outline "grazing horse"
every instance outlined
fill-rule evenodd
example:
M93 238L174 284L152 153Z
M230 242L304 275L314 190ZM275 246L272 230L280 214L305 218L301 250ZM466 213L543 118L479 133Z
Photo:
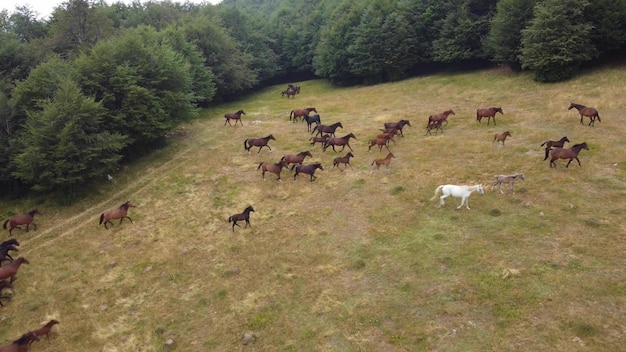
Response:
M436 199L439 192L441 192L439 208L445 205L445 198L451 196L459 198L462 198L461 204L456 208L459 209L465 204L468 210L470 209L468 199L472 192L477 191L482 195L484 194L484 190L482 184L475 185L471 186L465 185L453 185L450 184L446 185L441 185L436 188L433 199L431 197L431 201Z
M391 159L395 157L393 153L390 152L385 158L381 159L375 159L372 163L371 165L376 165L376 169L378 170L380 166L380 165L384 165L388 168L391 161Z
M397 122L390 122L384 123L384 126L385 130L396 129L398 130L400 135L403 137L403 127L406 125L411 126L410 121L408 120L403 119Z
M21 215L15 216L5 221L3 225L3 229L7 229L7 224L10 224L9 235L12 236L12 230L15 228L21 229L20 225L26 224L26 231L29 232L29 226L32 225L36 230L37 225L33 222L35 214L43 215L38 209L34 209L29 212Z
M28 332L12 342L11 343L0 346L0 352L28 352L30 348L28 347L35 341L39 341L39 338L32 332Z
M281 161L285 161L286 165L293 164L301 164L307 156L312 157L312 154L308 151L304 151L294 155L286 155L281 158Z
M248 206L242 213L233 215L228 218L228 222L233 224L232 226L232 230L234 233L234 227L237 226L241 226L236 222L240 221L245 220L246 224L245 228L246 227L251 226L249 219L250 219L250 212L254 212L255 211L252 206Z
M289 119L291 122L293 117L293 122L296 122L299 117L303 117L309 116L309 115L313 110L316 114L318 112L317 111L315 107L308 107L310 108L299 109L295 109L291 111L289 117Z
M52 327L57 324L59 324L59 321L53 319L51 320L41 327L32 331L38 338L42 338L40 337L45 336L49 343L49 335L51 332Z
M116 219L120 219L119 225L124 219L128 218L132 224L133 223L132 219L127 215L128 209L135 206L129 201L128 201L116 208L112 208L102 213L100 217L99 225L102 225L104 222L105 229L108 229L107 223L113 224L112 220Z
M570 140L565 136L560 139L561 140L555 141L549 140L541 144L540 146L542 146L546 145L545 152L545 156L544 161L548 158L550 149L551 148L555 147L556 148L563 148L565 142L570 142Z
M495 115L499 112L502 114L504 113L500 107L490 107L492 108L477 109L476 115L477 119L478 122L481 123L482 118L487 117L488 119L488 126L490 122L491 117L494 121L494 127L496 124L496 119Z
M313 115L308 115L303 117L304 121L308 122L307 123L307 131L311 132L311 127L314 122L316 125L316 126L321 124L321 119L319 114L315 114Z
M238 121L243 127L243 123L241 121L241 117L242 113L244 116L245 114L244 110L240 110L234 113L227 113L224 115L225 119L225 121L224 126L227 123L231 126L230 120L235 120L235 127Z
M315 136L326 134L332 135L334 138L336 129L340 127L343 128L343 126L341 122L337 122L331 125L324 125L320 124L315 127L311 133L312 134L315 132L317 132Z
M338 157L334 158L333 163L333 170L336 166L340 171L344 171L339 166L340 164L344 164L346 169L349 165L352 169L352 167L350 163L350 158L355 156L350 152L349 152L343 157Z
M389 153L390 151L388 147L390 138L389 137L387 138L379 138L373 139L369 141L369 146L368 151L371 151L371 148L376 145L377 146L379 146L379 151L382 151L382 147L385 146Z
M281 96L284 97L286 94L288 99L291 98L295 97L295 96L297 93L293 90L290 88L287 89L281 92Z
M502 143L502 146L504 146L505 141L507 137L512 137L512 135L509 130L499 134L495 134L494 137L493 142L495 142L499 144Z
M356 139L355 135L352 133L350 133L342 137L336 137L328 138L324 145L323 150L324 151L329 147L327 146L332 146L333 151L336 151L334 146L342 146L342 149L340 151L344 151L345 146L348 146L351 151L353 151L349 143L350 138L352 138Z
M581 166L580 160L578 158L579 153L582 149L589 150L588 146L585 142L578 144L576 144L570 148L550 148L551 155L550 166L552 167L556 167L555 160L560 159L569 159L568 164L567 162L566 169L574 159L578 162L579 166Z
M329 137L327 136L329 135L323 135L320 137L312 137L308 140L312 141L311 145L313 146L317 143L319 143L323 146Z
M589 117L590 121L588 125L593 127L595 124L595 119L597 118L600 123L601 121L598 111L595 108L587 107L584 105L573 103L571 103L568 109L569 111L573 108L577 109L580 115L580 124L583 124L583 120L584 116L585 116Z
M282 158L278 163L274 163L264 162L259 163L257 170L262 169L262 176L264 181L265 179L265 172L269 172L273 173L277 175L277 180L281 180L280 175L281 172L283 167L288 169L288 164Z
M296 181L296 178L298 174L302 173L310 175L310 181L313 182L316 178L317 177L313 175L317 169L325 170L324 169L320 163L314 163L312 164L306 164L308 165L300 164L296 164L292 167L292 171L295 167L294 181Z
M300 86L291 84L288 84L288 88L289 88L295 92L297 94L301 93L300 92Z
M438 114L430 115L428 119L428 125L437 121L441 120L447 124L448 122L447 120L449 115L455 115L454 111L451 109Z
M253 147L259 147L258 153L261 153L260 152L263 147L267 147L271 152L271 148L268 144L269 140L277 140L271 134L266 137L262 138L251 138L244 140L244 147L250 154L250 149Z
M524 180L525 178L523 174L521 173L517 173L519 174L511 175L498 175L494 177L496 177L496 181L492 187L492 190L495 186L499 186L500 191L503 195L504 193L501 188L502 183L508 183L512 192L515 193L513 189L515 181L519 179Z
M7 297L2 296L2 292L5 288L12 289L13 289L13 286L11 282L6 280L1 280L0 283L0 306L4 306L3 305L1 301L2 298L9 298Z
M20 257L16 259L16 260L9 264L4 266L0 267L0 280L3 280L9 278L11 283L16 279L15 277L19 268L22 264L29 264L29 262L26 258L22 257Z
M8 252L11 251L19 251L19 249L13 245L12 244L8 244L6 245L0 245L0 265L1 265L3 261L13 262L14 260Z
M428 135L432 135L431 133L434 128L435 131L436 136L439 130L442 134L443 132L442 126L443 120L440 120L429 124L426 128L427 132L426 134Z

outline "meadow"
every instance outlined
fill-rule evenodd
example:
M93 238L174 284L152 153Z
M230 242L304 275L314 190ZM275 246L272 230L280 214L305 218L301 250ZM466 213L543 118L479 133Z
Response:
M36 231L12 231L21 244L19 254L29 259L0 310L0 341L10 341L52 319L60 320L52 340L35 343L31 351L615 351L626 344L626 252L625 225L626 166L625 69L620 63L587 72L568 82L538 85L530 76L501 69L440 74L373 86L336 87L323 80L298 82L302 92L291 99L279 95L285 85L269 87L236 101L203 111L200 118L178 128L165 148L113 175L113 181L96 184L86 197L72 206L59 206L44 198L0 202L4 218L39 207ZM333 159L346 153L311 145L305 123L288 121L291 109L316 107L324 124L343 122L336 136L354 133L352 167L342 171L332 168ZM257 164L308 150L313 154L304 163L321 162L315 182L283 169L281 182L268 173L264 182ZM411 123L389 148L397 157L377 171L370 163L388 153L367 147L384 123L407 118ZM581 165L560 160L551 169L539 144L567 136L572 144L586 142L590 149L580 152ZM456 209L461 200L450 197L441 209L432 197L438 184L484 184L485 195L471 194L470 209ZM107 230L97 224L102 211L130 200L137 206L128 213L132 219ZM580 124L577 110L568 110L571 101L598 108L602 121L591 127ZM453 108L454 112L440 134L426 135L427 116ZM525 173L525 180L515 183L515 192L491 190L497 174ZM476 123L476 108L503 107L496 124ZM232 229L227 218L252 205L251 226ZM244 151L243 140L273 134L270 149ZM243 126L224 126L224 113L244 109ZM493 135L508 130L512 135L503 147L493 143Z

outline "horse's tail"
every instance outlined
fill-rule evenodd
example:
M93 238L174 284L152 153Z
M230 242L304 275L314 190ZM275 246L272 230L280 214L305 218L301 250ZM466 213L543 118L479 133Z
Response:
M7 229L7 223L11 220L9 219L8 219L4 222L3 227L5 229Z
M102 213L100 217L99 224L100 225L103 223L104 219L104 213Z
M539 146L542 146L547 145L545 144L549 142L547 141L543 143Z
M441 185L437 187L434 193L434 195L431 199L431 201L436 199L438 195L438 194L444 186L445 185Z
M228 221L230 224L233 220L232 219L232 216L229 216Z
M293 115L294 119L296 117L294 116L295 114L293 109L290 113L289 118L291 121Z
M598 112L596 115L596 117L597 117L599 122L601 122L601 119Z
M247 145L247 143L248 139L245 139L243 143L244 147L244 149L248 150L249 149Z
M477 109L476 113L476 117L477 121L481 122L479 121L481 120L480 117L479 113L480 109Z
M546 147L545 152L545 156L543 160L545 161L545 159L546 161L549 155L549 153L551 149L550 147Z

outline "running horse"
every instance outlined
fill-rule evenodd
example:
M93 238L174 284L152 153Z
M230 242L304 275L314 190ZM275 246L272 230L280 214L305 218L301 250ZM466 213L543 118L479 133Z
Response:
M391 161L391 159L395 157L395 155L394 154L390 152L385 158L381 159L375 159L372 163L371 165L376 165L376 169L378 170L380 166L380 165L384 165L388 168Z
M258 164L257 170L262 169L262 176L264 181L265 179L265 172L269 172L273 173L277 175L277 180L281 181L280 174L281 172L283 167L288 169L288 164L282 158L278 163L262 162Z
M570 148L551 148L550 150L551 154L550 167L556 167L555 161L558 159L569 159L568 164L567 162L566 169L574 159L578 162L579 166L581 166L580 160L578 158L579 153L582 149L589 150L588 146L585 142L578 144L576 144Z
M390 122L384 123L384 131L388 131L392 129L394 129L398 130L400 135L404 138L403 131L403 127L406 125L411 126L410 121L405 119L402 119L397 122Z
M12 236L12 230L15 228L21 229L20 225L26 225L26 231L29 232L29 226L32 225L36 230L37 226L34 222L34 215L43 215L38 209L34 209L29 212L21 215L15 216L5 221L3 225L3 229L7 229L7 224L10 224L9 235Z
M30 345L35 341L39 341L37 335L32 332L28 332L19 338L10 343L0 346L0 352L28 352L30 349Z
M447 118L448 120L449 115L455 115L454 111L451 109L438 114L430 115L428 119L428 124L427 126L431 124L441 120L447 124L448 123Z
M52 331L51 330L53 326L60 323L60 322L54 319L50 320L46 324L39 328L32 331L38 338L45 336L49 343L49 336Z
M474 191L478 191L479 194L484 195L484 190L482 184L475 185L471 186L465 185L453 185L450 184L446 185L441 185L436 188L434 195L431 199L431 201L436 199L439 193L441 192L439 207L445 206L445 198L450 196L462 199L460 205L456 208L459 209L465 204L467 209L470 209L468 200L470 196Z
M0 267L0 280L3 280L9 278L11 283L16 280L16 275L19 269L22 264L29 264L29 262L25 257L20 257L11 263L7 265Z
M559 140L557 141L549 140L541 144L540 146L546 146L545 151L545 156L544 161L548 158L549 154L550 148L563 148L565 143L566 142L570 142L570 140L565 136Z
M313 175L317 169L325 170L324 169L320 163L315 163L311 164L296 164L292 167L292 171L295 167L294 180L295 181L298 174L302 173L310 175L310 181L313 182L316 178L317 177Z
M504 193L501 188L502 183L508 183L513 194L514 193L515 193L513 189L515 181L519 179L523 180L525 179L524 174L520 173L513 175L497 175L496 177L496 181L492 187L492 190L496 186L498 186L501 193L504 194Z
M490 122L491 117L494 121L494 127L496 124L496 119L495 115L499 112L502 114L504 113L500 107L492 107L490 108L477 109L476 115L477 119L478 122L481 123L482 118L487 117L488 119L488 126Z
M126 217L132 223L133 223L132 219L127 215L129 208L136 207L129 200L118 207L107 210L101 214L99 224L101 226L104 222L105 229L108 229L107 223L114 224L111 220L120 219L120 225Z
M281 158L281 161L285 161L286 165L293 164L299 164L303 163L304 159L308 156L308 157L312 157L312 154L308 151L304 151L294 155L286 155Z
M320 124L315 127L311 133L317 132L315 135L316 137L325 134L332 135L334 138L336 129L340 127L343 128L343 126L341 122L337 122L331 125L324 125Z
M580 115L580 123L582 126L584 116L589 117L590 121L588 125L594 127L595 123L595 121L596 117L600 123L601 121L598 111L595 108L587 107L584 105L573 103L571 103L568 109L569 111L573 108L577 109Z
M351 158L355 156L350 152L349 152L343 157L338 157L334 158L333 163L333 170L336 166L340 171L345 171L340 168L339 164L344 164L346 169L349 165L352 169L352 167L350 163L350 158Z
M232 221L232 231L234 232L235 225L240 227L240 225L236 223L239 221L243 221L247 222L245 227L251 226L250 221L250 212L255 212L254 208L252 206L248 206L242 213L233 215L228 218L228 222L231 223Z
M230 120L235 120L235 125L236 127L238 121L243 127L243 124L241 120L241 115L245 115L245 114L244 110L240 110L234 113L227 113L224 115L225 119L225 121L224 126L227 123L231 126Z
M502 143L501 146L504 146L505 141L507 137L512 137L512 135L509 130L499 134L495 134L494 137L493 142L495 142L499 144Z
M254 147L259 147L258 153L261 153L260 152L263 147L267 147L271 152L271 148L268 144L269 140L275 140L275 138L271 134L266 137L262 138L251 138L244 140L244 148L250 153L251 148Z
M330 146L332 146L333 151L336 151L334 146L342 146L342 148L340 152L344 150L345 146L348 146L351 151L353 151L353 150L349 144L350 137L356 139L355 135L352 133L350 133L342 137L338 137L328 138L324 144L323 151L327 151L325 150Z
M307 117L312 111L316 113L317 113L317 111L315 107L307 107L309 108L299 109L295 109L291 111L289 117L289 119L291 122L293 117L293 122L296 122L299 117Z
M10 298L8 297L2 296L2 292L5 288L9 289L13 289L13 284L10 282L6 280L0 280L0 306L4 306L1 300L4 298Z

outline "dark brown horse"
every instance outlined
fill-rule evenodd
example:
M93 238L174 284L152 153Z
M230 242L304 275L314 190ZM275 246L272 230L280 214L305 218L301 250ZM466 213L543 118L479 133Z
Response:
M262 169L262 176L264 181L265 179L265 172L269 172L273 173L277 175L277 180L281 180L280 175L281 172L283 167L288 169L288 165L282 158L278 163L262 162L258 164L257 170Z
M296 181L296 178L298 174L302 173L310 175L310 181L313 182L316 178L317 177L313 175L317 169L325 170L324 169L320 163L314 163L312 164L296 164L292 166L292 170L293 170L295 166L294 181Z
M29 232L29 226L32 225L36 230L37 225L33 222L35 214L43 215L38 209L34 209L29 212L21 215L15 216L5 221L3 225L3 229L7 229L7 224L10 224L9 235L12 236L12 230L15 228L21 229L20 225L26 224L26 231Z
M290 88L287 89L281 92L281 96L284 97L286 94L288 99L291 98L295 97L295 96L297 93L293 90Z
M248 206L242 213L233 215L228 218L228 222L231 223L232 221L232 230L234 233L234 227L236 226L240 226L240 225L236 223L239 221L243 221L247 222L245 227L251 226L250 221L250 212L255 212L254 208L252 206Z
M275 140L275 138L271 134L266 137L262 138L251 138L244 140L244 147L250 154L250 149L253 147L259 147L258 153L261 153L260 152L263 147L267 147L271 152L271 148L268 144L269 140Z
M323 135L320 137L312 137L308 140L312 141L311 145L313 146L317 143L319 143L323 146L329 137L327 136L329 135Z
M299 109L295 109L290 112L289 119L291 121L293 117L293 122L297 121L299 117L303 117L309 116L310 112L315 111L313 112L317 113L317 111L315 107L307 107L309 108Z
M292 164L299 164L303 163L304 159L308 156L308 157L312 157L312 154L308 151L304 151L294 155L286 155L281 158L282 162L284 160L287 165Z
M344 151L345 146L348 146L351 151L353 151L349 143L350 138L352 138L356 139L355 135L352 133L350 133L342 137L336 137L328 138L324 145L323 150L324 151L330 146L332 146L333 151L336 151L334 146L342 146L342 149L340 151Z
M576 144L570 148L551 148L551 155L550 166L556 168L556 163L554 162L558 159L569 159L568 164L567 162L566 169L571 162L575 159L579 164L581 166L580 160L578 158L579 153L582 149L589 150L588 146L585 142L578 144Z
M548 158L549 154L550 148L563 148L565 143L566 142L570 142L568 138L565 136L559 140L557 141L549 140L541 144L540 146L546 146L545 151L545 156L544 161Z
M352 169L352 167L350 163L350 158L355 156L350 152L349 152L343 157L338 157L334 158L333 163L333 170L336 166L340 171L344 171L339 166L340 164L344 164L346 169L349 165Z
M10 282L12 282L16 279L16 275L19 268L22 264L29 264L29 262L26 258L22 257L20 257L16 259L16 260L9 264L4 266L0 267L0 280L4 280L5 279L10 278Z
M0 280L0 306L3 306L3 304L1 300L4 298L9 298L7 297L2 296L2 292L5 288L12 289L13 289L13 285L10 281L4 280Z
M291 84L288 84L288 88L292 90L297 94L301 93L300 92L300 86Z
M593 127L595 124L595 119L597 118L600 123L601 121L598 111L595 108L587 107L584 105L573 103L571 103L568 109L569 111L573 108L577 109L580 115L580 124L583 124L583 120L584 116L585 116L589 117L590 121L588 125Z
M32 332L28 332L12 342L11 343L0 346L0 352L27 352L30 350L29 346L35 341L39 341L39 338Z
M319 114L315 114L311 115L305 116L303 118L307 123L307 131L311 132L310 131L313 129L311 127L315 122L316 126L321 124L321 119Z
M128 209L131 207L136 207L129 201L128 201L116 208L112 208L102 213L100 217L99 225L102 225L104 222L105 229L108 229L107 224L108 223L113 225L113 222L110 220L120 219L119 225L126 217L132 223L133 223L132 219L127 215Z
M430 115L428 119L428 125L437 121L441 120L447 124L448 123L447 118L448 120L449 115L455 115L454 111L451 109L438 114Z
M505 131L505 132L497 134L494 135L493 143L494 142L495 142L499 144L501 143L503 147L507 137L512 137L512 134L509 132L511 131Z
M403 127L406 125L411 126L410 121L408 120L403 119L397 122L390 122L384 123L384 127L385 131L389 131L391 129L396 129L398 130L400 135L403 136Z
M6 244L8 245L0 245L0 266L4 261L13 262L14 260L12 257L9 253L9 251L19 251L19 249L15 246L11 244Z
M234 113L227 113L224 115L225 119L225 121L224 126L227 123L231 126L230 120L235 120L235 127L238 121L243 127L243 123L241 121L241 115L245 115L245 114L244 110L240 110Z
M478 122L481 123L482 118L487 117L488 119L488 126L490 122L491 117L494 121L494 125L496 125L496 119L495 115L499 112L502 114L504 113L500 107L490 107L492 108L477 109L476 115L477 119Z
M429 124L426 128L427 132L425 133L428 135L432 135L432 130L435 130L435 134L437 135L438 131L442 131L440 132L443 133L442 124L443 124L443 120L440 120Z
M388 168L391 161L391 159L395 157L393 153L390 152L385 158L381 159L375 159L372 163L371 165L375 165L377 170L379 169L380 165L384 165Z
M315 127L311 133L317 132L315 136L317 137L318 136L326 134L332 135L334 138L336 129L340 127L343 128L343 126L341 122L337 122L331 125L324 125L320 124Z
M57 324L59 324L59 321L53 319L51 320L41 327L32 331L38 338L45 336L48 341L49 341L49 335L51 332L52 327Z

